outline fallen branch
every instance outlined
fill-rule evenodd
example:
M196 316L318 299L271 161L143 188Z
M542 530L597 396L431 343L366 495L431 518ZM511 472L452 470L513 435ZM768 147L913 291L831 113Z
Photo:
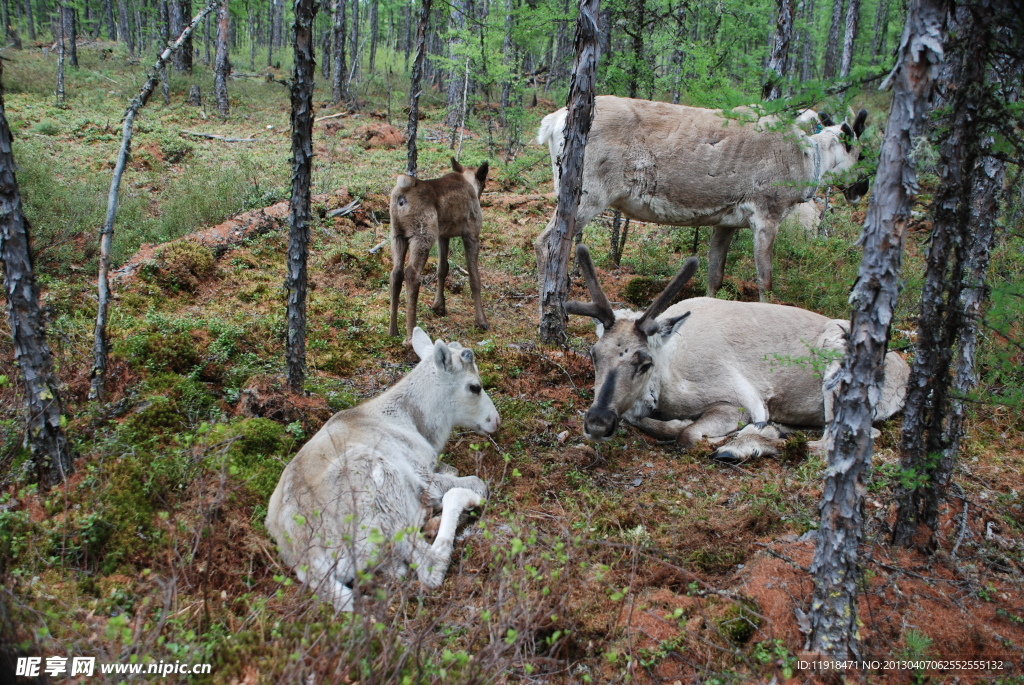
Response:
M237 142L257 142L258 139L254 138L242 138L228 137L209 133L186 131L182 129L181 134L208 139L234 143Z
M347 116L350 114L347 112L338 113L324 116L314 119L314 124L321 121L342 117Z
M360 207L358 200L354 200L343 207L327 212L326 217L331 218L348 215Z

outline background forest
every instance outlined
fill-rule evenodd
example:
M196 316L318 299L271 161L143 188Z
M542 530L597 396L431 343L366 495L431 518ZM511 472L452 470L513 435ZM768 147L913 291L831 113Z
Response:
M61 421L76 456L74 475L51 489L34 482L19 377L6 317L0 341L0 677L6 683L16 656L94 656L107 663L211 663L211 675L170 677L183 682L498 683L652 682L766 683L813 676L798 669L811 599L810 566L825 464L798 434L782 458L730 466L710 461L710 445L684 452L627 429L600 447L582 440L582 414L593 398L592 323L572 319L565 347L537 344L535 238L555 210L548 150L532 143L540 118L566 104L578 6L562 0L428 2L418 139L420 178L444 174L452 154L471 166L489 160L481 265L490 331L475 330L461 243L454 242L447 318L421 308L419 322L432 336L471 345L504 426L496 435L455 434L442 460L489 483L492 499L462 537L444 586L424 595L416 583L367 577L357 614L335 616L283 568L263 524L269 498L286 463L331 414L382 392L412 367L399 339L387 336L388 192L406 167L406 129L421 3L355 0L320 6L313 25L316 63L306 383L303 394L285 390L285 268L291 176L290 103L293 7L279 0L226 2L208 14L158 77L157 93L139 112L114 227L107 388L103 401L89 400L99 243L126 107L141 88L158 53L202 7L187 2L2 0L4 99L64 413ZM1004 668L957 673L961 681L1024 683L1024 514L1019 475L1024 465L1024 329L1024 186L1010 150L978 353L977 377L950 498L941 511L937 553L889 546L896 494L916 477L899 465L900 416L883 425L866 482L865 532L858 612L865 653L872 658L1000 659ZM600 8L597 92L716 108L757 104L786 115L811 107L841 120L862 107L870 111L861 163L843 184L874 173L891 95L877 87L893 67L907 8L897 0L607 1ZM822 187L828 210L812 233L787 224L775 245L775 301L846 319L866 207ZM689 297L703 294L709 230L628 222L609 212L585 231L610 299L643 309L690 253L702 257ZM912 359L940 160L940 127L915 141L913 160L921 184L908 233L890 346ZM730 252L721 298L757 300L751 233L742 230ZM912 669L865 672L868 682L941 682L951 673ZM99 683L147 679L96 673ZM429 263L423 302L432 288L436 254ZM572 296L586 298L578 274L571 275Z

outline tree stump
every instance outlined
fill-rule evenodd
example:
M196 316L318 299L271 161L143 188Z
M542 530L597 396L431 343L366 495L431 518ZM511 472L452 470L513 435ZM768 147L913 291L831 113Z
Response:
M202 107L201 95L201 91L199 85L192 85L190 88L188 100L188 104L198 107Z

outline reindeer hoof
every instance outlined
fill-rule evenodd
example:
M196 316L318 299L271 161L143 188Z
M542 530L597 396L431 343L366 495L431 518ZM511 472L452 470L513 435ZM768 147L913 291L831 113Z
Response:
M734 464L744 461L743 457L729 450L718 450L711 455L713 459L727 463Z
M476 328L483 331L489 331L490 329L489 324L485 321L483 322L476 322Z
M435 315L440 316L446 316L447 312L446 311L446 306L443 304L439 305L435 305L431 306L431 310Z

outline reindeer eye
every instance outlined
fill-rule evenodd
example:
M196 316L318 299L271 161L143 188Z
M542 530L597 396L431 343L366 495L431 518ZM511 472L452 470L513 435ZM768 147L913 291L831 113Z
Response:
M474 394L480 394L480 393L482 389L480 385L475 383L468 386L469 391Z

